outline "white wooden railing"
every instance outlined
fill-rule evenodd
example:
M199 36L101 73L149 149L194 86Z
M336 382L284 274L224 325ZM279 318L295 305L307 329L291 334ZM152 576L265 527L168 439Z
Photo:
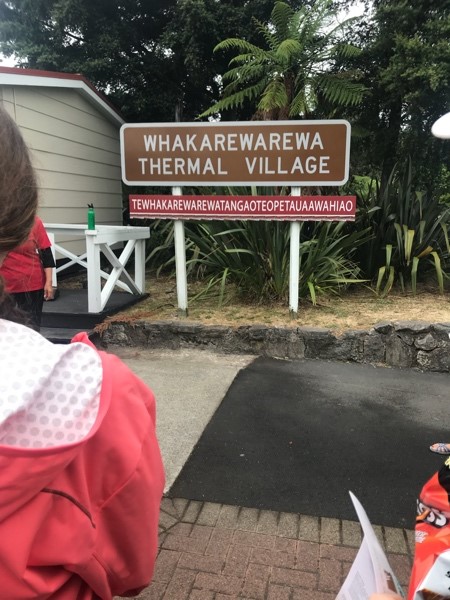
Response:
M107 303L115 286L130 293L139 295L145 292L145 240L150 237L150 231L148 227L117 226L97 225L95 230L88 230L84 224L65 224L43 223L52 243L53 255L61 255L69 260L54 270L53 286L57 287L57 274L77 263L87 270L88 306L88 313L98 313L102 311ZM70 251L55 239L56 235L70 236L71 242L76 237L84 238L86 250L81 255L77 255ZM101 269L100 262L101 252L105 256L113 268L110 273ZM128 272L125 267L134 250L134 279ZM119 256L114 253L111 247L119 243L125 244ZM107 282L102 286L102 278Z

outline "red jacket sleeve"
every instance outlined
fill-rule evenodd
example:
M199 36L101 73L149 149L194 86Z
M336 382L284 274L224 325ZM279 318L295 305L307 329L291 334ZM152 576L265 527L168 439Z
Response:
M133 595L150 583L157 554L159 512L164 486L164 472L155 429L155 398L149 387L139 378L116 356L100 352L103 368L102 394L109 405L99 429L84 447L84 455L81 459L84 482L95 517L96 537L93 558L97 565L92 564L81 575L86 581L93 576L92 589L98 589L103 585L101 579L97 581L96 566L103 565L112 595ZM75 340L88 342L86 335L78 335Z
M100 429L92 440L92 448L86 449L90 456L96 456L96 480L94 492L101 501L98 516L98 534L95 554L102 563L108 566L112 593L116 595L134 594L150 583L157 554L159 513L164 485L164 472L155 429L155 399L150 389L115 356L101 354L105 370L104 375L109 378L112 393L109 410ZM101 474L103 482L97 477Z
M47 233L43 224L40 218L36 216L34 226L32 232L34 238L37 245L38 249L42 250L51 247L51 243Z

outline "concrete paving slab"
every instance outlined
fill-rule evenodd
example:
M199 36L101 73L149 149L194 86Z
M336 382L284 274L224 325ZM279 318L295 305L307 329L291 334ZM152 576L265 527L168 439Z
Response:
M254 360L255 356L219 354L197 349L163 350L108 346L108 352L116 354L154 391L157 403L157 433L166 472L166 491L170 488L220 403L238 372Z

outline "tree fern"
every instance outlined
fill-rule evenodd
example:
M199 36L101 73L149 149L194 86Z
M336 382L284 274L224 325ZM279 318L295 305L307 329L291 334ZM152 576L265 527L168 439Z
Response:
M331 0L315 0L312 6L294 11L286 2L276 1L268 24L254 20L266 47L260 47L240 38L229 38L217 44L214 51L234 51L235 55L230 59L228 71L222 75L226 84L223 90L222 98L199 116L204 117L229 109L243 106L244 102L250 102L255 108L255 114L259 117L266 118L276 112L294 118L311 116L317 106L319 94L323 96L331 106L352 106L360 103L365 91L364 87L355 80L355 73L330 73L334 60L340 57L352 57L358 53L359 49L345 42L342 35L349 20L331 27L336 20L336 14Z

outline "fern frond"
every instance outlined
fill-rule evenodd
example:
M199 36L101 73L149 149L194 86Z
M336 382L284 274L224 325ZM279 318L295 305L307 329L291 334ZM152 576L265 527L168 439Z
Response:
M237 98L237 94L233 94L235 95L225 98L223 98L199 115L198 118L202 118L216 115L222 111L242 106L245 100L245 97Z
M350 17L340 22L328 31L328 35L331 39L339 34L346 33L350 29L350 25L352 25L357 22L361 20L361 16L353 16L355 17Z
M303 89L294 97L293 102L291 102L289 114L292 117L298 117L299 115L303 116L309 112L309 109Z
M242 52L258 54L257 53L261 52L261 48L245 40L238 38L227 38L215 46L213 50L215 52L221 50L237 49Z
M228 86L224 89L223 94L224 99L234 97L232 96L237 96L239 105L242 105L244 102L239 99L242 95L244 99L253 100L263 93L267 85L267 81L265 79L257 82L253 84L249 84L241 88Z
M234 57L230 60L228 64L230 68L227 72L241 68L241 65L244 66L251 63L255 60L255 54L239 54Z
M329 74L318 77L318 87L329 102L343 106L355 106L361 102L366 91L366 89L362 84L353 82L346 78L338 75Z
M334 53L339 56L343 58L351 58L361 55L361 49L351 44L343 43L338 43L334 48Z
M246 101L254 101L262 95L267 84L266 81L261 81L254 85L245 87L244 89L232 92L226 87L223 93L223 97L211 107L199 115L199 118L201 118L213 115L225 110L242 107Z
M279 60L286 64L291 64L296 61L297 56L301 55L302 48L301 44L297 40L289 38L280 43L274 55L275 59Z
M306 37L309 41L315 38L322 38L326 36L325 32L329 30L330 26L334 19L335 12L333 8L330 0L317 0L314 4L314 9L307 12L302 23L302 32L301 30L302 37Z
M240 65L257 64L267 64L269 57L266 52L260 55L250 54L241 54L237 56L230 60L229 66L236 64Z
M274 108L282 108L286 106L288 102L286 88L283 82L279 80L274 80L269 83L265 89L258 105L258 109L265 111L270 110Z
M257 31L261 34L270 50L272 51L276 50L277 44L276 36L269 30L267 26L257 21Z
M245 66L236 68L226 72L222 78L224 82L231 82L226 85L230 85L234 82L241 86L253 81L260 79L268 80L267 68L265 64L257 65L250 64Z
M280 42L284 40L289 34L289 25L290 21L294 15L294 11L289 5L281 1L275 2L275 4L271 14L271 21L275 28L275 33L276 39Z

